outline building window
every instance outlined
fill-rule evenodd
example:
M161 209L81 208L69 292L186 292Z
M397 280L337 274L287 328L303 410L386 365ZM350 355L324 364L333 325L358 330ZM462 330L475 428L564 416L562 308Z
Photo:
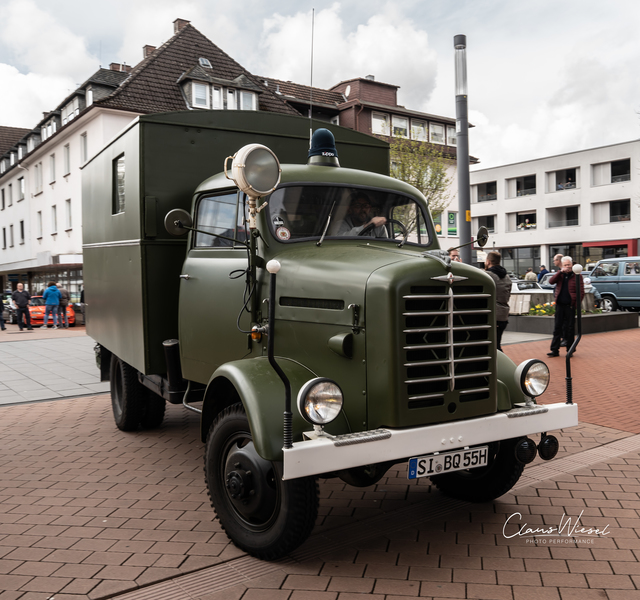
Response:
M8 207L12 206L13 202L13 184L9 184L8 187L8 200L7 205Z
M34 184L35 190L35 194L40 194L43 190L43 166L41 161L34 166L34 176L35 180Z
M51 234L53 235L57 234L57 207L58 206L54 205L51 208Z
M113 161L113 199L112 214L124 213L125 209L125 157L123 153Z
M223 108L222 92L222 88L214 86L212 87L211 104L211 108L217 110L222 110Z
M610 222L630 221L630 200L625 200L613 201L609 203Z
M567 207L551 208L547 209L548 228L579 226L579 206L571 206Z
M396 137L408 138L408 119L404 117L392 116L393 130L393 136Z
M477 187L477 201L480 202L495 200L497 199L497 182L495 181L479 184Z
M530 175L506 180L507 188L507 198L513 198L522 196L535 195L536 193L536 175Z
M68 144L64 146L63 151L63 167L64 175L69 175L71 170L70 165L70 148L69 144Z
M529 230L537 228L537 223L536 212L535 211L531 212L517 213L516 216L516 227L518 231L522 231Z
M236 110L237 106L236 91L232 89L228 89L230 90L227 90L227 110Z
M87 107L92 105L94 100L93 95L93 90L90 86L86 91L86 105Z
M192 102L193 106L197 108L209 109L209 86L206 84L194 82L192 86L193 97Z
M239 91L239 108L242 110L257 110L256 101L256 94L251 92L243 91Z
M201 57L200 59L199 57L199 62L200 66L211 69L212 67L211 63L210 63L209 59Z
M72 120L78 115L80 111L79 104L79 99L76 95L73 100L64 107L61 112L61 120L63 126Z
M10 155L10 166L11 166L15 165L16 161L16 155L13 151Z
M448 212L448 223L447 232L449 236L457 236L457 212Z
M445 144L445 129L444 125L430 122L429 125L429 141L432 143L441 144Z
M55 154L51 154L53 155L50 155L50 183L54 183L56 178L55 159Z
M373 112L372 115L372 133L380 135L389 135L390 131L389 120L389 116L385 114Z
M3 249L6 249L7 247L7 243L6 228L3 227L2 231L3 239Z
M20 201L24 199L25 195L25 184L24 177L20 177L17 181L18 185L18 194L17 201Z
M88 141L87 134L86 132L82 134L81 134L80 138L81 144L81 162L83 163L87 161L88 157Z
M67 199L66 201L65 199L65 230L71 230L72 228L72 220L71 203L71 199Z
M37 214L37 238L40 239L43 237L43 226L42 211L38 211Z
M25 242L25 234L24 221L20 221L19 224L20 244L24 244Z
M553 185L550 181L549 191L557 190L558 191L570 189L575 189L577 184L576 173L576 168L571 168L569 169L560 170L549 174L555 176L555 182Z
M35 141L33 136L30 136L27 141L27 152L31 152L35 147Z
M444 235L443 229L442 226L442 213L439 213L437 216L433 216L434 227L437 235L440 236Z
M5 172L7 168L7 164L5 159L2 159L0 162L0 173L4 173Z
M455 126L449 125L447 127L447 145L452 146L456 146L457 144L457 134Z
M413 120L411 122L411 136L413 140L420 141L427 141L427 127L426 122Z
M6 189L2 188L1 193L1 210L5 210L5 190Z
M487 215L489 216L478 217L478 227L482 226L486 227L489 233L495 233L495 215Z
M9 227L9 243L10 247L13 247L14 245L14 227L12 223Z
M623 159L625 160L613 161L611 164L611 183L615 183L622 182L630 180L630 159Z

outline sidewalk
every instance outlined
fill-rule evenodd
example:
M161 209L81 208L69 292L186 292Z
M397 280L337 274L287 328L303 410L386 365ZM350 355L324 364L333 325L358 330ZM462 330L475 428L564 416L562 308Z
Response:
M632 379L640 352L640 330L585 335L573 362L574 400L580 405L581 425L559 434L562 450L557 460L530 464L513 491L494 502L476 505L448 500L423 480L408 482L404 465L395 466L376 486L355 489L337 480L320 481L321 510L313 536L288 559L269 564L246 556L231 545L213 517L204 486L202 470L203 448L197 437L198 416L178 406L169 406L164 426L154 432L122 433L113 426L109 394L0 407L0 600L95 600L116 595L121 600L393 600L402 598L559 599L640 599L640 434L635 418L638 395ZM530 357L544 358L552 369L553 381L544 401L564 400L564 359L547 360L548 340L505 345L505 353L517 362ZM605 535L516 535L525 521L532 528L559 528L568 516L581 527L599 528Z

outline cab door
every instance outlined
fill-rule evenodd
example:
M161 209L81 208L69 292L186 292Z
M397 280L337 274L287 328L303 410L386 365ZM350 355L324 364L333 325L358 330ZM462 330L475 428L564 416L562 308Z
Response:
M217 367L229 361L239 359L248 353L247 333L241 333L237 326L238 317L244 305L246 281L245 272L248 266L248 253L243 243L247 238L244 227L243 209L239 207L239 194L235 191L213 195L205 195L198 199L195 211L194 228L224 237L195 232L190 233L190 245L181 275L179 303L179 322L180 342L183 376L187 379L206 384ZM240 327L246 331L250 328L250 316L245 310L240 320Z

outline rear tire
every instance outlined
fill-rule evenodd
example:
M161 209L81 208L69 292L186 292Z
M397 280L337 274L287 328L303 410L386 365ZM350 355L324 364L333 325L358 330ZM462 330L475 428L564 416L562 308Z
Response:
M237 547L256 557L267 560L274 560L287 555L306 540L314 527L318 511L318 491L315 476L282 481L282 463L267 461L259 456L253 444L249 423L242 404L238 403L226 408L216 417L209 431L205 453L205 473L207 488L211 503L225 532Z
M487 466L430 477L431 481L441 492L450 497L470 502L479 503L491 501L505 494L516 484L524 469L524 465L518 461L515 455L515 446L517 438L489 444L489 462Z
M123 431L135 431L139 427L148 396L146 388L139 383L137 375L137 370L120 359L116 355L112 355L110 369L110 385L113 415L117 427Z

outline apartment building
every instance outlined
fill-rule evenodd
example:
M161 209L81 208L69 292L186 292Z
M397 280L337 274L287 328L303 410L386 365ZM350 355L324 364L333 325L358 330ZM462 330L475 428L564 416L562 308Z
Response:
M502 253L503 263L506 269L522 276L530 266L537 271L540 264L550 265L555 254L569 255L583 265L603 258L637 255L640 229L640 140L627 142L471 172L471 202L472 230L484 224L490 231L489 249L494 248Z

